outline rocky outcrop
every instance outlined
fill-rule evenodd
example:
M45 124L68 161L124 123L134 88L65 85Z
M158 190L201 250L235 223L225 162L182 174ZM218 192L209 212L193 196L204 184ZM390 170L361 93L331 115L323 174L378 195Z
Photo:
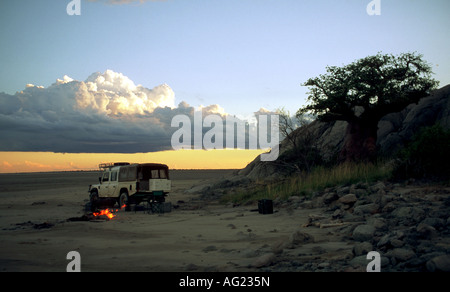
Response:
M274 247L278 255L277 262L263 271L353 271L365 271L368 264L367 255L370 251L377 251L381 257L381 271L450 271L450 196L450 188L443 186L379 182L370 184L366 183L359 183L348 186L336 186L317 193L312 197L291 197L287 201L275 200L273 205L278 211L286 208L303 210L305 212L322 212L310 214L300 230L295 232L289 239ZM327 246L327 241L316 242L324 249L314 248L308 257L291 250L316 241L311 235L324 228L328 231L329 238L346 246L353 246L352 253L341 257L336 257ZM328 266L320 268L319 264L327 261ZM300 260L302 265L296 265Z
M411 104L400 112L388 114L379 121L378 128L378 134L377 145L380 156L390 156L394 155L417 133L420 128L430 126L438 123L446 129L450 129L450 84L440 89L434 91L433 94L420 100L417 104ZM319 151L321 156L326 160L334 158L340 151L343 146L344 136L347 124L345 121L339 121L326 123L315 121L310 124L296 130L298 132L296 136L300 139L308 134L311 138L310 140ZM239 172L239 175L245 176L253 180L266 179L277 179L284 174L285 165L276 162L262 162L258 156L256 159ZM293 148L286 138L280 144L280 155Z

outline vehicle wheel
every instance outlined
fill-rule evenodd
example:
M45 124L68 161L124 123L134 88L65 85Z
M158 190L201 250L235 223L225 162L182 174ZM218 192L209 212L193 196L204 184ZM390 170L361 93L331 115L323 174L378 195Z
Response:
M128 200L129 202L128 194L125 192L121 194L119 198L119 206L122 210L123 207L129 207Z
M92 212L96 211L99 203L99 199L98 192L96 191L92 191L90 195L90 207Z

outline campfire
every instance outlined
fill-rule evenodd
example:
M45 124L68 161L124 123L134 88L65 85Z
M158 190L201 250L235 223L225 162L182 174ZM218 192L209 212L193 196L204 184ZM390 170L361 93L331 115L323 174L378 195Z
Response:
M117 215L113 214L119 211L119 210L120 209L102 209L98 212L93 212L92 214L92 218L91 220L101 219L105 219L110 220L112 219ZM124 205L120 210L126 209L126 205Z
M90 212L80 217L73 217L66 220L68 221L94 221L110 220L117 216L115 213L119 211L119 210L120 209L102 209L96 212ZM124 205L120 210L122 210L127 206Z
M111 219L115 217L116 215L112 213L109 209L105 209L98 212L94 212L91 214L95 217L94 218L102 216L106 216L109 219ZM117 209L114 211L116 212L119 210Z

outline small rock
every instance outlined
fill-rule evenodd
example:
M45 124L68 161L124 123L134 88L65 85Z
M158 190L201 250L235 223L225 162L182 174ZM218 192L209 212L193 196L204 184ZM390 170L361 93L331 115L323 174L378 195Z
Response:
M367 255L367 253L373 250L373 247L371 243L369 242L362 242L355 244L355 246L353 248L353 253L355 256L366 255Z
M416 228L416 230L419 234L419 236L426 239L430 239L435 237L437 236L437 232L435 228L429 225L424 223L420 223Z
M386 255L395 258L396 261L404 262L416 257L416 254L411 249L403 248L396 248L394 249L389 251Z
M298 245L305 243L309 243L314 242L314 237L311 235L307 233L303 232L299 230L291 234L288 241L289 244L292 248Z
M352 267L366 267L369 262L366 257L366 255L360 255L362 256L357 256L352 259L349 263Z
M335 201L339 198L337 194L333 192L334 193L328 193L324 194L322 198L323 202L323 203L327 205Z
M354 204L357 200L357 198L355 194L347 194L340 198L339 199L338 201L343 204L349 204L347 205Z
M377 230L384 229L387 227L386 220L384 218L380 218L370 217L367 221L367 222L369 225L373 225Z
M375 232L375 227L372 225L358 225L353 232L353 239L357 241L371 241Z
M442 255L440 256L434 257L433 259L429 260L426 264L427 269L432 272L439 271L446 272L450 272L450 255Z
M338 189L337 190L337 195L340 197L344 195L349 193L350 189L350 187L348 186L346 187L342 187Z
M391 214L391 215L405 225L409 225L409 226L419 222L424 219L425 213L422 209L421 209L417 207L402 207L395 209Z
M354 214L357 215L369 214L373 214L377 213L379 209L379 205L375 203L368 203L370 204L360 205L354 208Z
M345 213L343 212L346 212L340 209L336 209L332 215L333 220L334 219L338 219L343 218L343 217Z
M259 268L269 266L273 264L276 258L275 254L271 253L267 253L257 258L253 264L253 267Z
M443 228L441 227L445 226L446 221L444 219L432 217L427 217L420 223L423 223L431 226L435 228L436 229Z
M391 246L395 248L398 248L403 246L404 244L405 243L401 240L397 239L393 238L395 239L391 239L390 242Z
M330 266L330 263L326 262L325 262L318 264L317 268L322 269L326 268Z
M199 269L200 268L196 265L191 263L192 264L188 264L185 268L186 271L195 271Z
M382 182L378 182L378 183L370 187L370 190L374 193L375 193L381 190L384 191L386 187L386 185Z
M206 252L217 251L217 247L213 245L205 247L202 251L206 253Z

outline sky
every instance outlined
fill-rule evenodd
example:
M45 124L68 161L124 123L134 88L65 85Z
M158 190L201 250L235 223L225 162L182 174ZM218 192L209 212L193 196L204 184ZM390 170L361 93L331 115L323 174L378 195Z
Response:
M192 115L195 110L202 106L204 114L231 115L249 121L257 112L274 110L283 107L293 113L306 103L308 88L301 86L307 79L325 73L326 66L340 66L379 52L397 54L418 51L430 64L441 87L450 84L449 32L450 28L450 0L379 0L381 15L368 15L366 9L370 0L152 0L81 0L80 15L68 15L66 8L71 0L1 0L0 6L0 172L33 171L44 165L46 170L88 168L107 157L101 153L147 153L151 155L134 159L153 159L164 152L170 153L171 119L178 114ZM245 159L236 153L236 165L228 165L232 152L214 151L215 158L202 159L205 168L243 167L256 156L251 150ZM197 157L176 165L180 168L202 168ZM81 163L80 153L95 153L95 159ZM180 161L173 152L171 157L162 155L160 161ZM63 163L59 153L76 154Z

